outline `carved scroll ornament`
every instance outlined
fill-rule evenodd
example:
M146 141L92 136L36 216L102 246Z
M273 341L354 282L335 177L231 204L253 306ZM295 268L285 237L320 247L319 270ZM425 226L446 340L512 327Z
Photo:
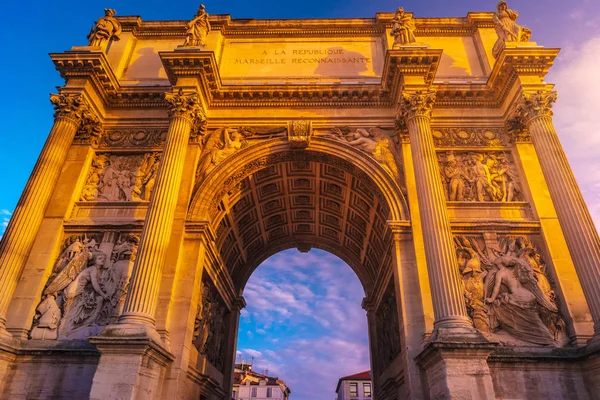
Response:
M556 296L546 275L546 267L540 254L529 240L522 236L512 237L508 236L500 238L495 249L487 248L480 238L457 236L455 240L458 263L464 285L466 306L476 328L504 344L511 345L527 345L556 346L564 344L566 340L565 325L556 304Z
M131 270L140 238L135 235L107 231L103 234L79 235L71 236L65 240L51 276L43 292L42 299L37 309L30 335L32 339L57 339L61 340L82 339L97 335L110 323L115 322L122 309L128 285Z
M437 153L447 201L511 202L524 200L517 172L511 154L506 152L456 152L451 151L444 153Z
M132 155L119 155L108 153L98 155L93 159L91 169L81 195L81 201L148 201L154 186L159 164L160 152Z

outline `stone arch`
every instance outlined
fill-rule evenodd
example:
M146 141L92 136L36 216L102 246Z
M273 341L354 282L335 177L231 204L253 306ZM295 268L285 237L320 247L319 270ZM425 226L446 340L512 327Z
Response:
M381 269L388 266L392 260L392 234L387 221L404 221L408 219L407 205L400 185L380 164L365 152L331 139L316 137L306 150L291 149L287 141L280 139L271 139L242 150L219 164L195 189L187 216L187 221L206 221L215 234L217 248L231 276L238 294L242 292L248 279L256 267L271 255L288 248L319 248L330 252L345 261L355 271L367 295L373 290Z

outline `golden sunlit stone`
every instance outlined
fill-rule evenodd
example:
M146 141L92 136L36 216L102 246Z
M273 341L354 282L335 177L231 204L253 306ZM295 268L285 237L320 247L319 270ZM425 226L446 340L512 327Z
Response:
M589 398L600 391L598 352L600 332L600 242L552 125L553 86L543 82L559 51L529 42L530 31L516 23L518 14L501 1L495 12L470 13L464 18L419 18L403 8L364 19L272 20L233 20L228 15L210 16L202 5L190 21L144 21L107 10L90 31L89 44L50 56L67 83L50 99L56 108L55 124L0 245L0 397L126 398L230 399L239 319L245 284L258 264L281 250L321 248L340 257L354 270L364 287L375 399L434 398L488 399L501 398ZM59 371L63 379L44 378Z

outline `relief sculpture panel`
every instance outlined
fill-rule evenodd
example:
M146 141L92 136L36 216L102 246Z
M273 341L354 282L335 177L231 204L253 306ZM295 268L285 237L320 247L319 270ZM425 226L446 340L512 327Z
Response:
M383 373L397 357L401 351L401 343L399 327L399 320L395 293L393 285L390 285L387 290L376 313L377 343L377 347L378 355L377 360L380 373Z
M131 270L139 241L138 235L108 231L103 233L86 234L70 236L64 241L61 252L55 264L51 275L42 294L42 299L37 308L30 335L32 339L56 339L61 340L82 339L97 335L110 323L115 322L122 309L126 294Z
M512 155L508 152L499 152L450 151L437 154L438 158L442 181L444 186L447 201L509 202L523 201L524 198Z
M464 286L466 306L475 327L487 335L505 345L521 345L560 346L567 343L565 324L559 312L556 302L557 298L547 275L547 267L535 246L525 236L506 236L498 238L496 245L486 244L482 237L455 236L457 259Z
M221 372L224 372L225 361L224 356L225 334L225 316L228 311L215 287L206 279L203 284L202 295L202 299L198 306L197 314L194 325L193 344L196 348L199 354L205 356L210 363Z
M336 127L326 134L332 138L361 150L367 153L380 163L385 170L398 182L403 184L404 180L400 166L402 165L402 158L399 152L398 143L399 140L395 130L386 130L379 128L372 128L368 129L362 128L353 129L349 127Z
M154 186L159 164L160 153L155 152L141 154L119 155L111 153L99 154L93 159L91 169L81 195L80 201L103 201L107 202L124 201L148 201Z

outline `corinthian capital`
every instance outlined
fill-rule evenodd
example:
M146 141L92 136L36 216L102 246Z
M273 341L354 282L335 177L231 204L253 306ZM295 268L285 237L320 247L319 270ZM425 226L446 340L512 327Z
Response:
M70 94L62 93L60 94L50 94L50 102L54 105L55 111L54 118L64 118L71 119L79 124L84 112L88 111L88 107L82 95L80 94Z
M197 93L183 93L181 89L176 93L165 93L165 99L169 104L169 111L171 118L179 117L187 119L193 124L197 123L199 120L203 120L204 116L199 97Z
M553 115L552 108L557 99L558 95L556 91L543 91L541 90L533 93L523 93L521 98L517 103L515 107L516 113L526 123L537 117L542 117L546 116L550 117Z
M399 116L407 120L420 116L429 118L431 114L436 97L436 93L433 91L417 91L415 92L403 93L403 94L398 107L399 112Z

